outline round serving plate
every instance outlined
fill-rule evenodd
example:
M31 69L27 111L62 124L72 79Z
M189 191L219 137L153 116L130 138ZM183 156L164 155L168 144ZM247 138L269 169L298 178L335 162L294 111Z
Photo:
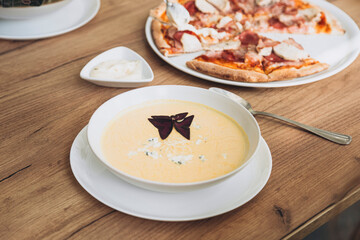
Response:
M104 204L114 209L133 216L154 220L169 221L183 221L203 219L211 217L228 212L246 203L256 196L264 187L269 179L272 167L272 159L270 151L264 139L261 137L259 149L251 162L241 171L235 174L230 178L214 186L198 190L179 193L166 193L151 191L137 187L122 180L109 171L107 167L95 156L90 147L87 140L87 127L84 127L77 136L72 145L70 153L70 163L72 171L76 179L83 188L92 196Z

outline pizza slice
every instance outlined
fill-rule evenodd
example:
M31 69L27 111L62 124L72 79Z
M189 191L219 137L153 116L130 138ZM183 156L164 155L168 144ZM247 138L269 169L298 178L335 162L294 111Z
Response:
M290 38L281 42L264 37L250 31L243 31L237 38L241 44L238 49L208 51L192 60L187 62L186 65L193 70L224 79L245 82L267 82L285 80L310 75L324 70L328 68L328 64L319 62L309 56L304 50L302 46Z
M184 53L194 52L205 49L222 49L237 48L239 43L231 40L243 30L241 24L237 23L231 16L227 16L222 13L231 9L229 4L222 6L221 3L226 0L210 0L214 2L210 4L207 0L193 0L191 1L179 1L188 11L191 17L190 23L180 25L170 24L166 15L166 8L165 3L160 4L157 8L151 10L150 14L154 19L152 23L152 33L155 43L161 52L166 56L175 56Z
M164 24L157 20L153 20L151 28L154 41L160 52L166 56L174 56L185 53L197 52L198 51L210 49L233 49L239 47L240 44L238 40L234 40L234 35L226 31L218 31L213 28L203 28L197 29L191 25L188 24L180 27Z
M188 11L191 18L189 24L193 26L198 29L203 28L217 28L217 24L220 22L223 17L225 17L227 12L231 11L230 4L229 0L181 0L177 1L175 0L171 2L181 3ZM155 8L150 10L150 16L160 21L166 23L170 23L166 14L166 5L163 1L160 5ZM224 3L224 5L221 4ZM221 21L224 22L224 20Z
M322 33L327 34L333 34L337 35L346 33L337 20L328 12L316 6L301 0L231 0L233 5L233 10L239 14L243 14L242 17L237 17L240 24L244 25L246 30L251 30L257 32L273 32L280 33L303 34L318 34Z

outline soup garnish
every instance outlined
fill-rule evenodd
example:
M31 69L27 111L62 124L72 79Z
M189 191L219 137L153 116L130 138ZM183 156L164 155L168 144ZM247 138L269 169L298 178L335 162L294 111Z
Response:
M195 115L193 115L186 117L188 113L186 112L184 113L180 113L175 115L167 116L150 116L152 117L147 119L158 129L160 137L164 140L165 139L169 136L174 126L175 126L176 131L178 132L187 139L190 140L190 126L193 120L194 116Z

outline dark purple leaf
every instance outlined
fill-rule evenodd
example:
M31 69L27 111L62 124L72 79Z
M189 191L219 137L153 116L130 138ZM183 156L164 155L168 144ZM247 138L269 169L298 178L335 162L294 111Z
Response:
M175 126L176 131L177 131L183 136L189 140L190 140L190 126L193 120L194 116L194 115L187 117L186 117L188 113L186 112L187 113L182 113L171 116L150 116L153 118L148 118L149 121L158 129L161 139L166 139L170 134L174 126Z
M190 140L190 126L193 120L194 116L195 115L193 115L186 118L182 121L181 122L175 121L174 124L176 130L183 136L189 140Z
M167 116L150 116L154 119L159 120L171 120L171 117Z
M158 129L159 134L161 138L162 139L166 139L170 134L173 128L173 123L171 119L166 120L162 120L154 119L149 118L148 120Z
M184 119L187 115L189 113L186 112L184 113L177 114L171 117L175 118L173 119L177 121L180 120Z

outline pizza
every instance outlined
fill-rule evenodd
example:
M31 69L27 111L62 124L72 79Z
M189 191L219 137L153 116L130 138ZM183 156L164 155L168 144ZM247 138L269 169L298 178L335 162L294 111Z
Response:
M236 49L222 50L210 50L190 61L186 63L189 68L213 76L234 81L251 82L266 82L284 80L310 75L324 70L328 68L328 64L319 62L309 56L301 45L291 38L281 41L277 41L261 36L254 32L248 30L241 33L238 37L242 45Z
M186 63L187 67L205 74L235 81L254 82L265 82L283 80L310 75L328 69L328 65L317 61L309 56L300 44L292 38L279 42L262 36L258 33L318 34L340 35L345 33L337 20L325 10L301 0L178 0L177 2L185 7L191 17L189 23L179 24L170 23L166 13L166 6L163 2L157 7L151 10L149 15L153 17L151 28L154 41L161 53L168 57L205 50L205 53Z
M180 29L176 26L166 25L157 20L154 20L151 25L152 34L155 42L161 53L167 56L174 56L185 53L198 52L196 51L215 49L235 49L240 46L240 42L234 39L235 35L229 32L225 31L220 32L213 28L204 28L196 29L196 28L187 26L186 28Z
M271 32L297 34L333 34L340 35L345 33L339 23L331 14L324 10L301 0L231 0L237 10L236 12L238 21L243 25L245 29L260 32Z

